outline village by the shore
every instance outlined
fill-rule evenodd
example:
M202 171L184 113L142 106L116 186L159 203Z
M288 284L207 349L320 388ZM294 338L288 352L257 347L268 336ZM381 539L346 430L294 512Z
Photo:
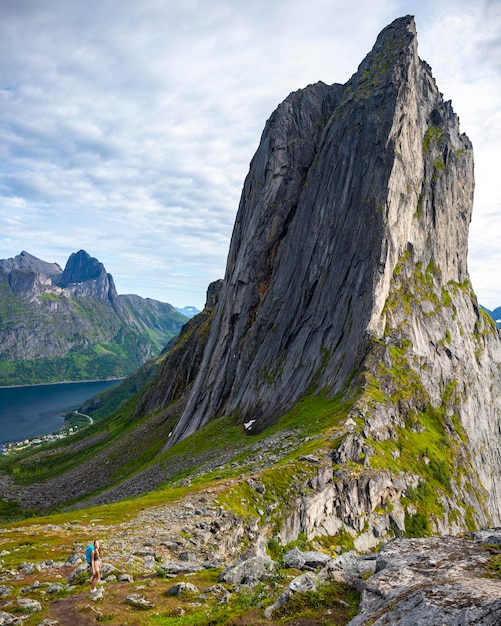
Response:
M0 454L7 455L29 448L45 444L50 444L76 434L87 426L79 426L75 425L71 426L65 425L63 428L56 432L31 438L27 438L21 441L12 442L0 444ZM89 422L88 426L94 422L90 416L74 411L73 415L87 418Z

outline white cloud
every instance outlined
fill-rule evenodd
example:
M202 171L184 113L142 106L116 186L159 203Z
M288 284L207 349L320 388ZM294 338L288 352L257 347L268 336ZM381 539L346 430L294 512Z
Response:
M471 2L447 0L424 2L372 0L253 0L183 1L83 0L56 5L30 0L3 0L0 34L0 258L12 256L24 249L44 259L64 264L70 253L82 248L98 258L114 276L119 292L135 293L182 305L203 306L208 282L223 276L231 232L245 175L267 118L288 93L318 80L345 83L372 46L379 31L394 18L411 12L416 15L421 56L431 64L444 97L452 99L465 131L472 134L477 156L477 192L470 261L474 285L483 303L494 308L501 298L484 251L492 249L492 213L499 212L499 195L491 179L490 158L499 159L499 3L490 1L470 9ZM494 255L492 265L501 260Z

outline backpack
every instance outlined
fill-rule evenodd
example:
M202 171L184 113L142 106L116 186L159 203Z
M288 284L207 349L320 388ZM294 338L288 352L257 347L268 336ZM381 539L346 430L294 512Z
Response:
M86 549L86 560L89 565L91 564L92 560L92 552L94 551L94 547L93 545L89 545Z

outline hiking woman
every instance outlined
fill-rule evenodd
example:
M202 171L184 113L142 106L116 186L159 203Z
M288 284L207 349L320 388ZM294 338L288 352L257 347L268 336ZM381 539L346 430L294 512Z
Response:
M102 561L101 562L102 555L99 540L95 540L93 543L92 550L89 550L90 554L90 565L92 574L91 581L91 593L96 592L98 584L100 580L100 572Z

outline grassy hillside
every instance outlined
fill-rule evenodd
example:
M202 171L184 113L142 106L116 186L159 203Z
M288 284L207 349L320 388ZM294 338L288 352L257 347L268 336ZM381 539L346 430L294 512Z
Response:
M69 298L63 295L42 294L38 302L32 302L14 295L5 283L0 283L0 385L15 385L58 382L62 381L103 379L128 376L146 361L159 353L170 339L178 334L186 318L169 305L132 296L124 296L123 307L119 316L108 301L92 297L79 297Z

